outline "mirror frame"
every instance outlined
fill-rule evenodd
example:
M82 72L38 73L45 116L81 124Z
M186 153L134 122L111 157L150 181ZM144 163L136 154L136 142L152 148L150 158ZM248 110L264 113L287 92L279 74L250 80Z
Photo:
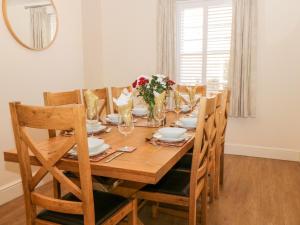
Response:
M7 0L2 0L2 11L5 23L7 28L15 40L21 45L26 48L30 50L37 51L42 51L47 49L50 48L55 41L59 30L59 22L57 9L53 1L54 0L49 0L53 6L54 9L56 13L56 31L53 39L46 48L34 48L29 46L22 41L18 36L14 30L9 20L7 12Z

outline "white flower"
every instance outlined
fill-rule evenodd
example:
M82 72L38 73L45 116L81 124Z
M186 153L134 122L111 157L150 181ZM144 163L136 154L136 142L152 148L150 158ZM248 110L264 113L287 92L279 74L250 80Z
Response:
M157 81L162 84L165 83L164 81L166 77L165 75L161 74L155 74L157 75L153 75L157 77Z

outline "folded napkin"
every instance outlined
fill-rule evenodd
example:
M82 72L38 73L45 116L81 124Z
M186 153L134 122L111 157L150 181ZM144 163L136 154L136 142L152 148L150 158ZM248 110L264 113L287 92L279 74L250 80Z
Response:
M124 88L121 94L117 99L115 98L113 98L113 101L116 106L118 106L127 105L130 100L131 104L133 100L132 93L130 92L125 88L125 90Z
M196 102L196 97L195 99L196 94L197 86L187 86L186 88L187 90L190 102L191 105L194 106Z
M156 92L154 92L155 100L155 106L159 108L162 108L165 102L166 94L165 90L164 92L160 93Z
M123 121L128 125L132 122L132 117L131 113L133 106L133 102L132 93L128 92L127 88L126 90L125 88L118 99L113 98L114 103L117 107L119 113Z
M86 90L84 94L86 106L87 108L88 117L90 118L95 117L95 113L99 114L100 108L100 104L99 97L93 93L94 92L90 90Z

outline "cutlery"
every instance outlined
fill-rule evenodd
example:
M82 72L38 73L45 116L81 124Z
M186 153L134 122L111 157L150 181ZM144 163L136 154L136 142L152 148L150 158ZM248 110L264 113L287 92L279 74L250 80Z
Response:
M125 148L126 147L122 148L121 148L117 150L116 151L113 155L106 160L105 163L111 162L111 161L124 153L129 153L133 152L136 148L137 147L129 147Z
M114 153L112 157L108 158L105 162L106 163L113 161L112 160L125 153L125 151L119 151L119 150L115 153Z

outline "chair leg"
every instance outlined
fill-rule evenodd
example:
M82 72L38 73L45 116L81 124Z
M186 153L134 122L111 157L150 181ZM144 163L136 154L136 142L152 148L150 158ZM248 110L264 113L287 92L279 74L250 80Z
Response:
M133 204L133 208L131 213L128 216L128 225L138 225L138 218L137 214L138 208L137 203L137 199L134 199L132 203Z
M223 185L224 181L224 142L221 146L221 150L220 163L220 185Z
M215 192L214 194L217 199L219 197L220 189L220 150L219 148L216 152L215 165L215 175L214 186L215 186L214 188Z
M197 202L196 200L194 201L190 201L189 210L189 212L188 225L196 225L197 223Z
M53 184L54 198L59 199L61 198L61 187L59 182L53 177Z
M211 157L211 165L209 173L210 177L209 184L209 188L210 186L209 191L210 199L209 199L211 203L214 201L215 195L215 182L214 184L215 180L216 173L215 169L216 171L215 164L215 152L212 152Z
M153 206L152 204L152 218L157 219L158 217L159 203L160 202L155 202Z
M201 194L201 225L206 225L207 223L207 199L208 193L207 189L208 181L207 183L208 178L206 175L205 180L204 187Z

